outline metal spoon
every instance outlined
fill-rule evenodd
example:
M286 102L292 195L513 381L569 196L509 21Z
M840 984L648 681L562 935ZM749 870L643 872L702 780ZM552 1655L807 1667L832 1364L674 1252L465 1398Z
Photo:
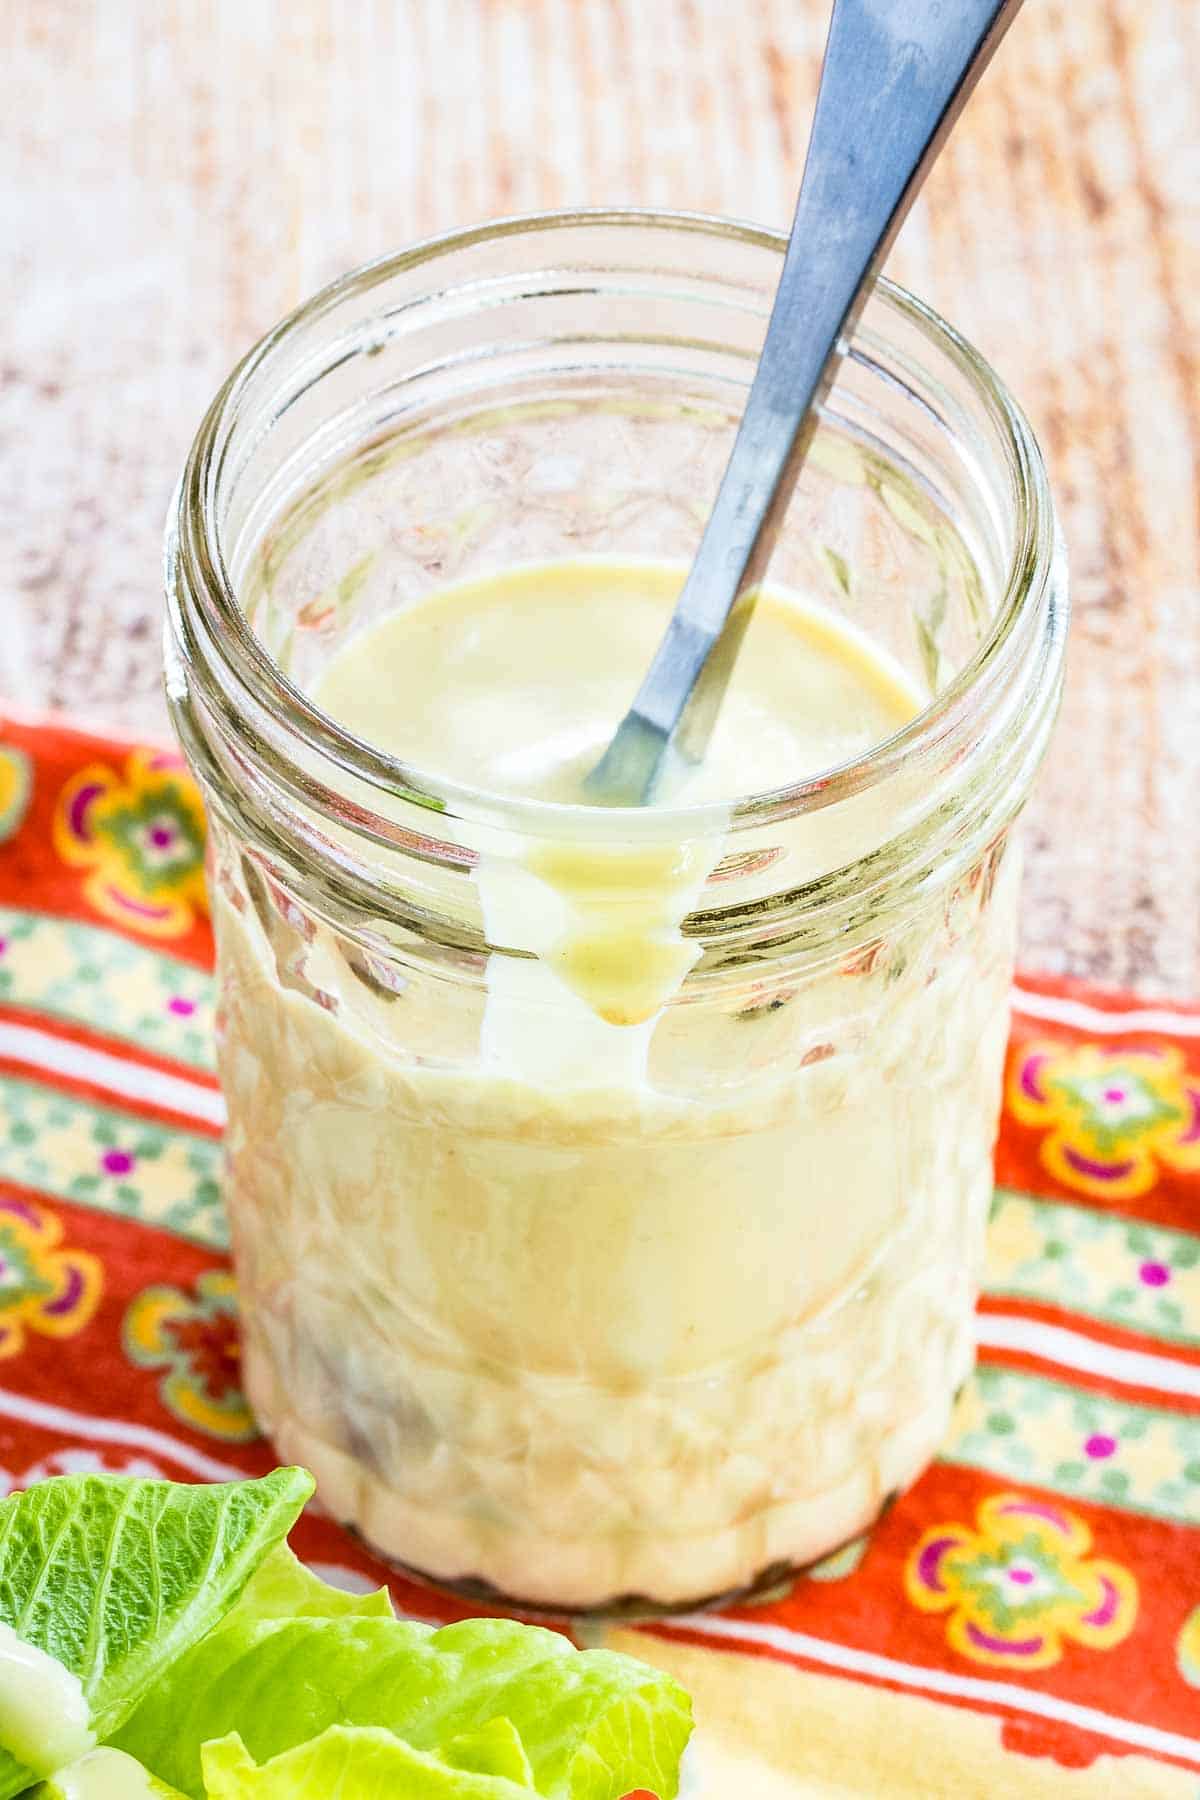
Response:
M1021 0L835 0L802 185L782 275L746 408L701 544L663 639L628 714L584 787L591 803L635 806L649 801L672 761L697 762L704 755L784 512L813 436L817 415L878 269L953 124L1021 4Z

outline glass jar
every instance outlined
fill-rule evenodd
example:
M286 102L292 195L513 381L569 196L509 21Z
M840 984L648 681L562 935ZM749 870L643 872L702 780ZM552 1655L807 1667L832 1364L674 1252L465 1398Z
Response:
M1063 561L1042 463L1025 420L976 353L919 302L882 283L855 334L785 521L771 579L820 599L902 664L928 704L884 745L830 773L723 807L610 812L495 797L396 761L323 716L310 692L349 635L450 580L564 554L691 558L743 405L785 245L778 235L700 216L597 213L521 219L453 235L350 274L301 308L252 352L212 403L186 466L168 530L168 691L176 726L209 805L231 1217L244 1322L246 1390L281 1456L313 1468L326 1506L390 1559L472 1594L554 1609L674 1608L771 1583L860 1533L933 1456L969 1368L1000 1090L1019 873L1012 828L1045 747L1060 694L1066 614ZM565 847L603 869L607 894L636 908L663 869L698 871L680 926L680 976L647 1024L608 1025L580 1006L521 907L487 905L499 882L532 882Z

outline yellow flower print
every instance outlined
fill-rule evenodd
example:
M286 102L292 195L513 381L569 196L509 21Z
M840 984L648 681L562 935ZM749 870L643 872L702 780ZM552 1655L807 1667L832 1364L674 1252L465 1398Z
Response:
M1181 1052L1173 1046L1121 1051L1090 1044L1074 1047L1055 1044L1038 1044L1024 1048L1013 1064L1008 1085L1008 1106L1018 1121L1047 1129L1040 1148L1041 1163L1062 1183L1087 1194L1112 1199L1130 1199L1154 1187L1161 1165L1180 1170L1200 1170L1200 1078L1189 1074Z
M21 1353L31 1332L59 1340L78 1334L94 1317L102 1289L101 1263L88 1252L60 1248L64 1231L60 1219L36 1204L11 1197L0 1197L0 1361Z
M0 843L6 842L15 835L23 820L27 810L32 788L32 773L30 759L20 750L12 746L0 746Z
M1001 1493L979 1505L976 1530L953 1522L926 1532L909 1557L904 1576L908 1598L924 1612L948 1613L947 1638L952 1648L973 1661L997 1667L1040 1669L1058 1663L1068 1642L1094 1649L1110 1648L1128 1636L1137 1615L1138 1597L1135 1578L1119 1564L1090 1557L1091 1534L1084 1522L1052 1502Z
M208 905L204 876L205 821L199 791L178 756L164 751L136 750L128 757L122 774L99 762L78 771L64 787L56 808L53 830L55 849L67 863L89 870L84 890L90 903L103 915L150 936L167 938L185 935Z
M1200 1606L1191 1612L1180 1633L1176 1648L1177 1662L1181 1675L1190 1686L1200 1688Z
M241 1356L235 1284L231 1272L218 1268L199 1276L194 1295L172 1286L150 1287L134 1300L124 1320L124 1346L131 1361L141 1367L165 1371L159 1386L160 1397L177 1418L196 1430L228 1442L248 1442L260 1435L240 1387Z

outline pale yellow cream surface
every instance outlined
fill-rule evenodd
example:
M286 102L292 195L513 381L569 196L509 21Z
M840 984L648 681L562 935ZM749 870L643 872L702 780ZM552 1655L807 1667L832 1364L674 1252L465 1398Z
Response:
M599 759L647 670L679 588L682 571L671 565L596 559L524 567L485 580L464 582L401 612L352 640L325 672L315 695L324 709L362 738L413 765L498 794L572 804L584 801L583 779ZM829 611L768 589L757 604L708 753L661 801L684 806L772 790L847 761L888 737L917 710L917 696L904 673Z
M671 853L517 841L502 858L481 834L475 884L489 942L524 953L490 957L482 990L411 967L371 971L354 945L271 890L218 834L216 891L233 1218L246 1329L246 1384L281 1453L316 1470L326 1505L392 1557L442 1578L482 1580L509 1597L576 1609L637 1595L655 1604L687 1603L817 1557L859 1532L932 1456L967 1368L1004 1033L1016 870L1010 857L980 893L936 898L893 954L837 958L757 998L750 978L726 999L673 1006L697 948L680 927L727 847L719 834ZM326 671L318 701L363 738L474 787L570 803L636 689L677 589L681 572L578 562L452 588L359 636ZM885 739L913 713L917 698L901 674L831 615L782 594L761 602L709 758L671 801L724 800L812 775Z
M79 1679L46 1652L22 1640L10 1626L0 1622L0 1747L38 1775L48 1775L94 1746L88 1705Z
M177 1793L151 1776L140 1763L122 1752L108 1748L99 1748L60 1771L46 1787L38 1790L32 1800L164 1800Z

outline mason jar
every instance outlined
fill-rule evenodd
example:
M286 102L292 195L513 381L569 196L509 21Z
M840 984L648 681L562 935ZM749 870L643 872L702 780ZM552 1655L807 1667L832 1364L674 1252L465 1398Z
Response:
M354 635L454 581L559 558L649 557L685 568L698 543L754 369L785 246L779 234L699 216L621 212L546 215L460 232L352 272L300 308L253 350L218 394L196 437L172 511L167 544L167 687L176 726L209 808L222 1081L229 1111L226 1190L240 1289L247 1394L281 1457L312 1468L325 1506L388 1559L469 1594L553 1610L673 1609L771 1584L861 1533L932 1458L970 1366L1005 1041L1020 869L1013 827L1044 751L1060 695L1066 615L1063 559L1042 462L1026 421L985 362L917 299L881 282L844 359L780 536L770 580L825 607L905 671L921 706L887 741L833 770L720 805L614 810L558 805L471 788L363 742L313 701L322 672ZM545 869L581 854L614 903L636 909L668 874L681 895L678 970L649 1018L623 1025L586 1013L534 919Z

